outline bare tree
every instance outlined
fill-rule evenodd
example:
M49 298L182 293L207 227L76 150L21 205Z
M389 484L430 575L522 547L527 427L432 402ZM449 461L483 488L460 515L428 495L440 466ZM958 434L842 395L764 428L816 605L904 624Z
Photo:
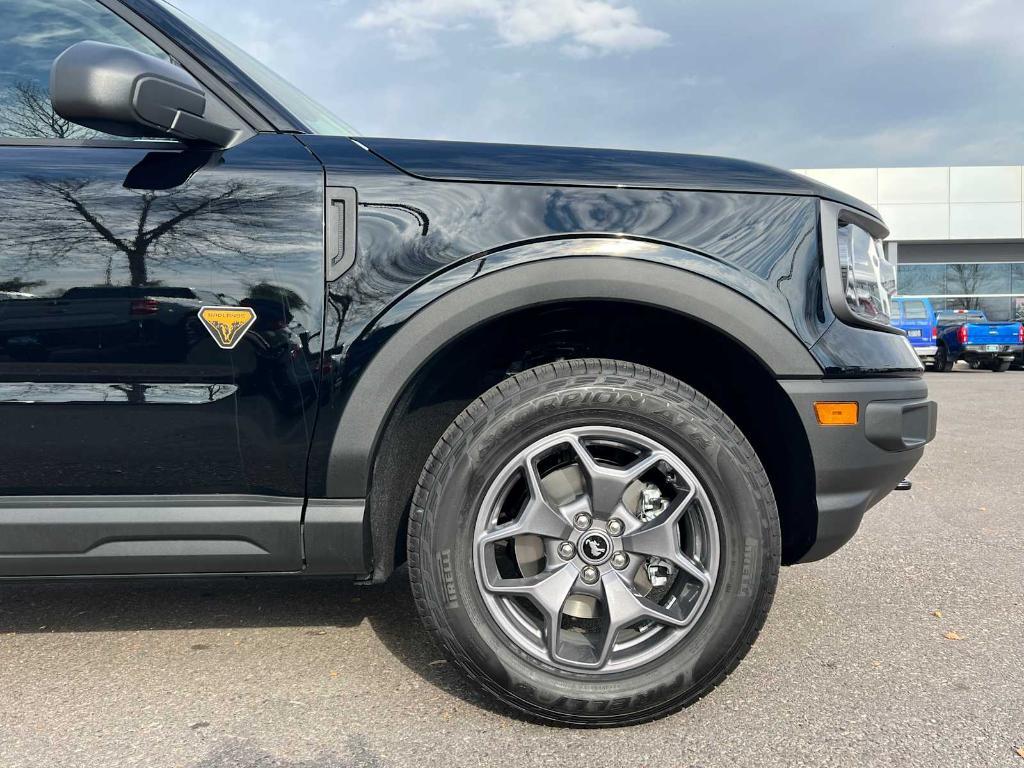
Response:
M24 281L18 276L35 274L41 266L53 266L73 257L81 266L99 261L107 286L125 282L115 274L127 266L127 283L134 287L151 286L162 281L151 279L151 268L162 264L172 271L200 263L215 262L219 268L242 271L278 242L297 236L295 212L303 206L319 205L311 190L267 185L236 176L211 173L198 182L190 182L191 173L183 173L170 189L159 186L186 169L193 173L213 156L189 157L187 153L149 155L132 172L145 167L146 160L161 159L163 163L151 163L140 184L145 187L152 176L157 188L133 188L138 179L80 178L59 174L17 178L0 185L0 197L4 202L4 214L0 218L0 241L4 242L3 267L9 278L4 284L39 285L39 281ZM67 121L54 112L47 90L32 81L22 81L7 90L0 99L0 134L31 138L88 139L104 135ZM280 295L295 310L298 295ZM258 293L268 294L269 286L255 288Z
M263 186L237 178L184 185L167 191L127 190L106 180L66 178L32 177L19 180L0 192L6 203L7 218L0 222L9 268L16 274L30 274L41 265L58 264L70 257L106 255L106 283L111 285L118 255L124 258L130 286L151 286L150 267L163 263L172 269L213 261L225 269L224 254L233 254L240 263L256 259L265 233L268 239L289 233L288 220L296 207L309 202L311 195L305 190Z
M89 139L102 135L97 132L78 125L59 116L54 110L47 91L36 83L31 81L20 81L8 89L0 103L0 135L29 138Z
M950 294L963 294L957 301L964 309L976 310L981 308L980 299L972 295L980 292L982 278L981 265L961 263L948 265L946 291Z

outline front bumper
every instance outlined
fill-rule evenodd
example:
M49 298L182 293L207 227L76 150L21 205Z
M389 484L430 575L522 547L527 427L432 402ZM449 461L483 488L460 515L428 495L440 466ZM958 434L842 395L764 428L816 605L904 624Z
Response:
M925 445L936 436L937 405L927 399L927 386L921 377L879 379L829 379L781 381L804 425L814 460L818 519L816 541L799 561L806 562L820 559L836 551L854 535L865 512L892 491L921 459ZM853 402L858 402L859 419L855 426L822 426L817 423L814 402Z
M936 355L937 349L937 345L929 345L927 346L913 346L914 350L921 359L931 359Z

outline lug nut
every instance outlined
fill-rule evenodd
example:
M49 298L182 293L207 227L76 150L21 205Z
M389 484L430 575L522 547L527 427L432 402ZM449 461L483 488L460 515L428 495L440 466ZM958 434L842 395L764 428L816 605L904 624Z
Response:
M611 563L614 568L620 570L626 567L629 562L629 556L625 553L620 551L613 554L610 560Z
M569 542L562 542L558 547L558 552L559 556L566 560L572 559L575 555L575 548L573 544Z
M598 580L600 576L598 569L593 566L587 566L582 569L581 577L585 584L595 584Z
M617 536L621 535L624 529L624 526L621 520L617 519L613 519L608 522L607 527L608 533L613 536Z
M574 516L574 526L579 530L583 531L589 529L592 523L592 519L590 515L581 512Z

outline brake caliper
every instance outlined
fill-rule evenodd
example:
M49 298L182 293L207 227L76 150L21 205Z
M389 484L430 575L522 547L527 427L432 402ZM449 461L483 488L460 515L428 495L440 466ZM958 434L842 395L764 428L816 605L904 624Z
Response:
M664 512L668 505L659 487L653 483L649 483L641 490L639 507L636 516L644 524L656 518ZM646 558L644 566L652 588L667 586L674 572L674 568L670 562L658 557L653 556Z

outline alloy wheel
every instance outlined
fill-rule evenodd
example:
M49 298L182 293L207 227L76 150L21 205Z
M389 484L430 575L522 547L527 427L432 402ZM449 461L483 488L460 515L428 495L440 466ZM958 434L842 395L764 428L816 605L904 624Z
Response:
M721 545L715 513L705 488L690 467L679 456L655 440L630 430L605 425L564 429L534 442L509 461L490 483L477 516L474 543L474 568L485 606L493 620L521 651L556 667L574 672L604 674L632 669L657 658L676 645L692 630L714 593Z

